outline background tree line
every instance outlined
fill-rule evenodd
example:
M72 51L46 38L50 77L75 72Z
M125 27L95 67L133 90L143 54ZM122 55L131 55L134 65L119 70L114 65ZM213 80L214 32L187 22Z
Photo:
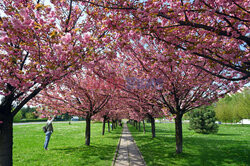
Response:
M219 99L219 101L210 105L205 107L205 109L212 110L214 110L216 115L216 120L218 121L230 123L234 123L238 122L243 119L250 119L250 91L249 87L247 87L240 91L234 94L229 94L227 95L223 98ZM190 113L184 116L184 119L190 119ZM203 108L198 108L196 109L191 111L191 113L197 111L201 110Z
M21 119L30 120L37 119L39 117L37 113L36 115L36 109L35 107L31 107L27 106L29 107L23 107L17 114L14 118L14 122L17 122L23 120Z
M216 113L216 117L219 121L226 122L230 122L230 123L234 122L238 122L243 119L250 119L250 90L249 88L245 88L240 92L230 95L230 94L221 99L214 105L214 109Z
M17 114L14 118L14 122L27 121L43 121L47 120L46 118L42 118L41 114L37 112L36 107L31 107L27 106L29 107L23 107ZM67 113L66 114L58 115L56 118L57 121L69 120L73 117ZM81 116L79 120L83 120L83 119Z

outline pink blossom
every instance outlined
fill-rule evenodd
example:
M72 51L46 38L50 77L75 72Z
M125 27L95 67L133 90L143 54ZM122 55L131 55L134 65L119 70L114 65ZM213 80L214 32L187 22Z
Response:
M61 37L61 42L62 40L63 44L69 44L70 43L72 38L70 33L65 34L67 35Z

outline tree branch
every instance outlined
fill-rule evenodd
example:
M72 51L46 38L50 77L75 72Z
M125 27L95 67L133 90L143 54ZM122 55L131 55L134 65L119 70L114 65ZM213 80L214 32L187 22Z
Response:
M12 112L12 116L14 117L18 112L25 104L39 93L42 89L43 88L38 87L40 88L35 89L32 93L23 100Z
M113 7L101 5L93 2L81 0L76 0L74 1L79 1L88 3L93 5L96 6L108 9L115 9L130 10L135 10L138 8L130 7L122 7L124 6L117 7Z
M232 81L236 81L245 80L249 78L250 77L250 73L246 73L246 75L238 78L231 78L225 77L219 74L217 74L206 69L198 65L192 64L194 66L201 69L206 72L210 74L219 78L228 80Z
M222 31L224 30L217 29L213 27L201 24L196 23L189 21L184 21L178 20L180 21L177 21L180 25L193 27L195 28L199 28L212 32L217 33L219 35L228 37L232 37L232 33L230 31L229 33L226 31ZM244 41L248 46L250 45L250 41L249 37L240 35L239 37L234 37L232 38L236 38L236 39ZM172 18L168 16L161 12L157 14L159 15L158 16L171 20Z
M66 27L65 32L70 32L68 30L68 26L71 16L72 8L72 4L73 0L70 0L70 6L69 13L68 17L66 21Z

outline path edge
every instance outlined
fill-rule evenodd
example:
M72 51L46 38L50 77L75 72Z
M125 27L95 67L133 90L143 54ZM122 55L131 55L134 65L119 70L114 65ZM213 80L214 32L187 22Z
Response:
M119 139L118 144L116 149L115 154L113 158L112 165L110 166L114 166L115 164L116 159L118 155L118 150L119 152L120 145L122 134L121 132L121 135ZM123 133L123 129L122 127L122 131Z

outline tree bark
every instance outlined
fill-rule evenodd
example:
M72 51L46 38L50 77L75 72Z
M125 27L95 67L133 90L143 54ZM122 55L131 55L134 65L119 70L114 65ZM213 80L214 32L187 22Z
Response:
M116 121L113 122L114 126L114 129L116 129Z
M175 119L175 123L176 137L176 153L178 154L182 153L183 135L182 137L182 116L184 115L180 114L177 114Z
M110 132L110 121L108 119L108 132Z
M157 137L155 135L155 120L152 116L151 120L151 124L152 132L152 138L153 138Z
M157 137L155 135L155 120L150 114L149 116L151 124L151 126L152 138L153 138Z
M86 123L85 138L85 145L89 146L90 144L90 135L91 121L91 116L89 115L87 115L86 119Z
M103 121L102 136L103 135L105 134L105 127L106 119L107 119L105 115Z
M146 131L145 128L145 121L143 119L143 129L144 135Z
M6 107L0 107L0 122L1 120L0 129L0 166L11 166L13 165L12 158L13 139L13 118L11 114L11 105L10 108Z
M141 129L141 122L139 120L139 127L138 128L140 132Z
M138 128L138 124L136 120L135 123L136 131Z

